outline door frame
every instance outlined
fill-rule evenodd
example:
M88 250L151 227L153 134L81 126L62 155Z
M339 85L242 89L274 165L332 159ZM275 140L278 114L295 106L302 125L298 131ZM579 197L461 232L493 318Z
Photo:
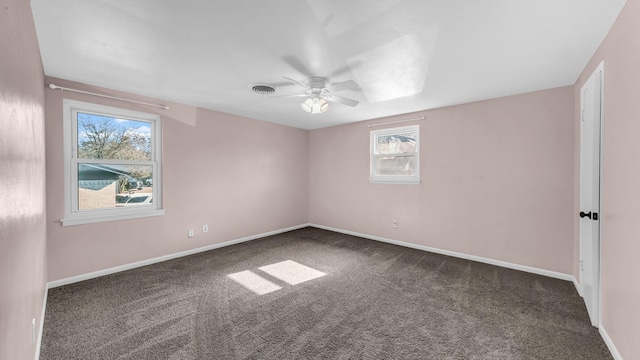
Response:
M584 105L584 87L593 80L595 76L600 75L600 117L599 152L599 167L598 171L599 175L598 193L599 213L599 223L597 237L597 268L594 272L592 281L597 287L597 293L595 301L597 301L596 307L597 315L595 319L596 323L592 325L598 329L602 321L601 303L602 297L601 283L602 273L601 269L602 247L602 230L603 226L602 215L602 202L603 176L603 145L604 113L604 75L605 61L603 60L593 71L589 77L582 86L580 90L580 112L579 116L580 126L580 147L579 156L582 156L581 141L582 143L582 116ZM579 291L581 296L585 297L584 281L583 283L581 266L584 259L582 259L583 240L580 234L580 219L578 220L579 254L579 268L580 286ZM580 208L580 198L582 189L579 181L579 190L578 205ZM579 167L579 180L582 175ZM580 157L578 161L580 165Z

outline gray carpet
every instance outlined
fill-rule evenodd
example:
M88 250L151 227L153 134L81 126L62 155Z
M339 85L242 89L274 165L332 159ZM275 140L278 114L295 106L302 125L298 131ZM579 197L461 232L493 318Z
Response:
M583 303L572 283L488 265L420 251L312 228L290 232L49 290L41 355L41 359L422 359L612 359L597 330L591 326ZM257 268L290 260L327 274L294 286ZM282 289L260 296L226 276L248 270Z

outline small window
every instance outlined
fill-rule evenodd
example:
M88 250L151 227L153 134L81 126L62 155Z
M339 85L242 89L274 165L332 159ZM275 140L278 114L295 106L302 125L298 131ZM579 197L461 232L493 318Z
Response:
M371 131L371 149L370 182L375 183L406 184L420 184L419 159L419 125Z
M164 214L160 203L161 139L161 118L157 115L64 99L65 180L65 217L62 221L63 225L70 225L160 215Z

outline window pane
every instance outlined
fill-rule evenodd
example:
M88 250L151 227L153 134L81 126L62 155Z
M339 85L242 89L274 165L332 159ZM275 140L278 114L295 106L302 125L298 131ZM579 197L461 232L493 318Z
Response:
M103 159L136 160L146 161L151 160L151 123L145 121L122 119L88 113L77 112L77 139L78 158L89 159Z
M415 174L415 156L393 156L389 157L381 157L377 158L377 175L397 175L410 176Z
M153 167L149 165L78 164L78 210L100 209L152 204L152 187L148 186L142 179L152 178Z
M381 135L377 137L377 154L388 154L411 153L416 152L416 132L409 132L407 133L396 134L388 135Z

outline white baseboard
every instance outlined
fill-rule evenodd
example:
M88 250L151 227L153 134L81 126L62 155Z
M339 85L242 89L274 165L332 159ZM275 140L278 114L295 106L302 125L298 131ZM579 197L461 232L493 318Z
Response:
M607 332L605 328L600 323L599 332L612 355L615 360L623 360L622 356L621 355L617 349L614 343Z
M575 277L573 277L573 283L576 289L576 290L581 297L584 297L582 293L582 289L579 283Z
M84 274L53 281L47 283L48 288L54 288L78 282L95 278L120 272L169 260L191 255L202 252L224 247L261 238L286 232L310 226L307 223L295 226L277 230L232 240L203 247L163 256L115 267Z
M39 323L40 324L39 329L37 340L37 344L35 354L35 360L39 360L40 359L40 355L43 333L45 316L46 312L47 299L48 295L48 285L46 285L44 291L43 303L42 308L41 315Z
M396 245L415 249L464 259L488 264L535 274L568 281L577 284L575 277L572 275L511 263L472 255L434 248L422 245L399 241L372 235L366 234L315 224L308 224L310 226L322 229L369 239L388 243Z

